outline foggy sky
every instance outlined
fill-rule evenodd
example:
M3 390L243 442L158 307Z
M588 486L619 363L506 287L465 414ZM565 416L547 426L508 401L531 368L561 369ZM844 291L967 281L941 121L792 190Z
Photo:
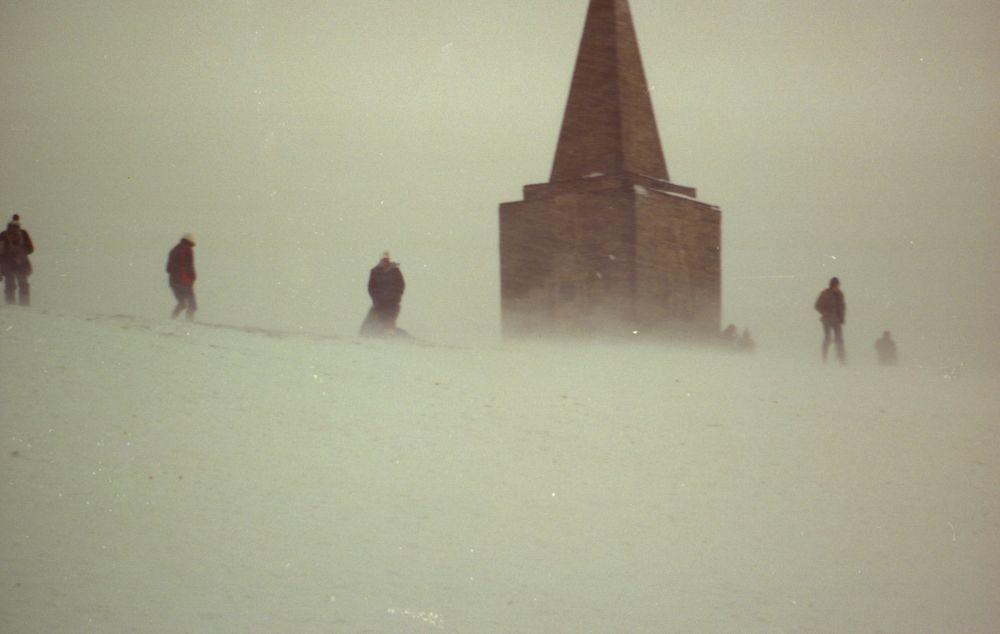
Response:
M0 214L20 213L36 244L33 302L40 309L165 316L173 305L163 271L166 252L184 231L196 232L201 320L354 334L367 308L366 272L388 248L408 279L400 325L428 339L496 337L499 330L497 204L520 199L522 185L547 181L586 9L586 0L506 0L502 2L336 0L325 2L1 2L0 7ZM869 362L871 344L884 328L894 331L904 360L949 363L996 358L1000 348L992 323L1000 312L996 250L1000 163L1000 45L995 35L1000 9L996 2L682 2L630 0L670 176L723 210L723 321L751 328L761 348L798 345L810 359L818 355L819 325L811 304L831 274L841 277L848 304L846 335L851 358Z

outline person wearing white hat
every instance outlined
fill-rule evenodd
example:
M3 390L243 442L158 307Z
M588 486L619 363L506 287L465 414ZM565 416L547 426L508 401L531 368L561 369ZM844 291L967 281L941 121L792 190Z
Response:
M396 323L400 310L401 299L405 289L405 281L397 263L392 261L387 251L382 254L380 261L370 272L368 284L368 292L372 300L373 304L361 328L361 334L375 336L396 334L397 330Z
M196 243L195 235L185 232L178 244L173 247L169 253L166 267L166 271L169 277L169 285L178 303L171 314L172 319L177 318L182 311L186 311L186 319L193 320L197 305L193 288L196 278L193 249Z

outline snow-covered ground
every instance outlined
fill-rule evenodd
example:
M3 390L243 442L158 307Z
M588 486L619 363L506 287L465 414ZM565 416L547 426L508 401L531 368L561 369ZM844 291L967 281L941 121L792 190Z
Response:
M753 357L634 344L449 347L270 332L114 316L94 316L6 307L0 310L0 424L2 428L0 632L995 632L1000 618L1000 402L997 373L929 367L823 366L760 349Z

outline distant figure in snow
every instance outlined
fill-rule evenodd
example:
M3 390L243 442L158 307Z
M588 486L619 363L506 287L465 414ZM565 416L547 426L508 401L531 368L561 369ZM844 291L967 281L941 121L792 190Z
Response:
M749 353L753 351L755 347L755 343L751 336L749 329L744 329L743 333L738 342L738 347L741 352Z
M736 324L729 324L722 332L720 335L722 343L728 347L735 347L738 342L738 330Z
M831 340L835 343L838 360L842 365L846 363L846 354L842 331L842 327L845 322L846 306L843 293L840 289L840 283L838 278L834 277L829 280L829 286L821 292L816 301L814 307L821 315L820 319L823 327L824 337L822 347L822 359L825 364Z
M182 311L186 311L186 319L193 320L197 305L193 288L196 278L193 249L196 243L194 234L188 233L183 235L178 244L171 249L168 256L166 271L169 277L169 285L178 303L171 314L172 319L177 318Z
M876 341L874 346L876 350L879 365L897 365L897 347L895 341L892 339L890 331L884 331L882 337Z
M20 218L18 214L14 214L5 231L0 232L0 273L4 280L4 296L7 304L14 304L16 295L19 304L23 306L30 306L30 287L28 279L32 272L31 262L28 256L33 253L34 249L32 241L28 232L20 227Z
M368 291L373 303L361 327L361 335L373 336L392 335L397 331L396 323L400 310L401 299L405 289L405 281L397 263L392 261L388 252L384 252L378 264L371 269L368 282Z

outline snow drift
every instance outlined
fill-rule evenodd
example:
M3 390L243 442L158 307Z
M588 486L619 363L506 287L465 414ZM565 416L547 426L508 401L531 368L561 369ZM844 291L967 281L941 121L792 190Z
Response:
M2 519L0 630L23 632L213 631L388 632L993 631L1000 614L1000 530L997 374L942 368L810 365L760 349L754 357L641 345L446 347L10 308L0 311Z

